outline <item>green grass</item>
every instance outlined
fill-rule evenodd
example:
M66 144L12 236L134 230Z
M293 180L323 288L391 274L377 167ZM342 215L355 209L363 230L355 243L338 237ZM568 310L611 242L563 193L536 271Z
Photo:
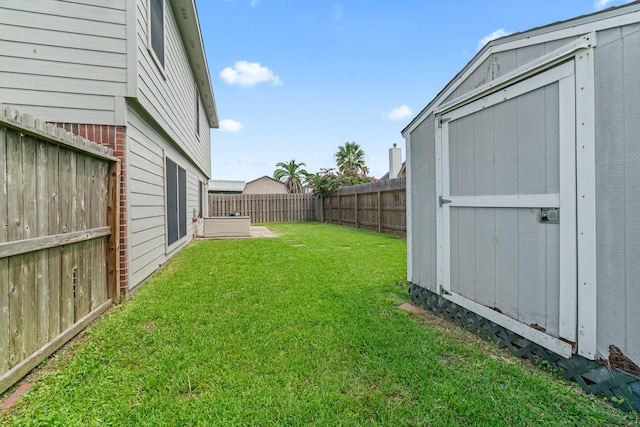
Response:
M245 425L316 425L320 426L355 425L633 425L635 418L618 411L561 380L512 357L472 335L450 327L431 315L417 316L396 308L407 299L406 288L395 284L406 279L406 241L382 235L316 223L271 225L280 238L270 239L199 241L190 245L144 285L135 296L88 328L83 337L63 350L43 369L34 388L11 411L0 418L0 425L116 425L120 426Z

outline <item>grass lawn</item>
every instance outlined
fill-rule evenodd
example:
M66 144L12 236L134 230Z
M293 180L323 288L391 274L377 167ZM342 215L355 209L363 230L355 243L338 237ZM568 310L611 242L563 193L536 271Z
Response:
M623 414L568 383L536 369L489 344L430 315L415 315L396 308L408 299L404 284L407 257L404 239L317 223L270 225L280 238L235 240L199 241L190 245L147 282L130 300L107 314L39 371L36 386L8 413L0 416L0 425L120 426L311 425L325 426L352 425L432 425L634 425L638 416Z

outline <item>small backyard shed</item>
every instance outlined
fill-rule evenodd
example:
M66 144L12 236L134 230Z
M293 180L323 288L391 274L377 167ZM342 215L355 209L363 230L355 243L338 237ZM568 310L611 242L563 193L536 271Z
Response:
M407 147L407 204L408 278L414 291L426 292L479 315L567 359L575 354L591 360L623 359L632 374L640 363L640 144L640 1L508 36L488 43L402 131Z
M285 183L265 175L261 177L251 181L247 182L241 194L289 194Z

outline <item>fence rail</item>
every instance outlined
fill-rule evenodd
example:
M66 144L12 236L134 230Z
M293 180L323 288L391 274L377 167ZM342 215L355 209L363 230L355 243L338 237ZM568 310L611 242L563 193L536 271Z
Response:
M117 296L118 162L107 148L17 112L0 104L0 189L0 223L7 227L0 227L0 394L79 332L93 319L100 315Z
M208 200L209 216L227 216L236 211L244 216L249 216L252 223L264 223L306 221L315 220L313 195L305 194L254 194L240 195L218 194L209 194Z
M328 195L323 198L323 221L346 226L372 230L383 233L406 237L406 177L346 187Z

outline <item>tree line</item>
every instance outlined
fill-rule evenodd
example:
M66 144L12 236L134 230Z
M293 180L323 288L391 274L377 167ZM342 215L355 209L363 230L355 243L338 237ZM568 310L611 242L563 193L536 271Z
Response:
M340 146L334 156L337 168L323 168L315 173L310 173L303 168L307 165L303 162L298 163L294 159L287 162L277 162L273 177L278 180L285 183L287 190L291 193L301 193L309 191L316 195L324 195L339 188L372 181L376 179L369 176L369 169L366 165L364 150L355 142L347 142Z

